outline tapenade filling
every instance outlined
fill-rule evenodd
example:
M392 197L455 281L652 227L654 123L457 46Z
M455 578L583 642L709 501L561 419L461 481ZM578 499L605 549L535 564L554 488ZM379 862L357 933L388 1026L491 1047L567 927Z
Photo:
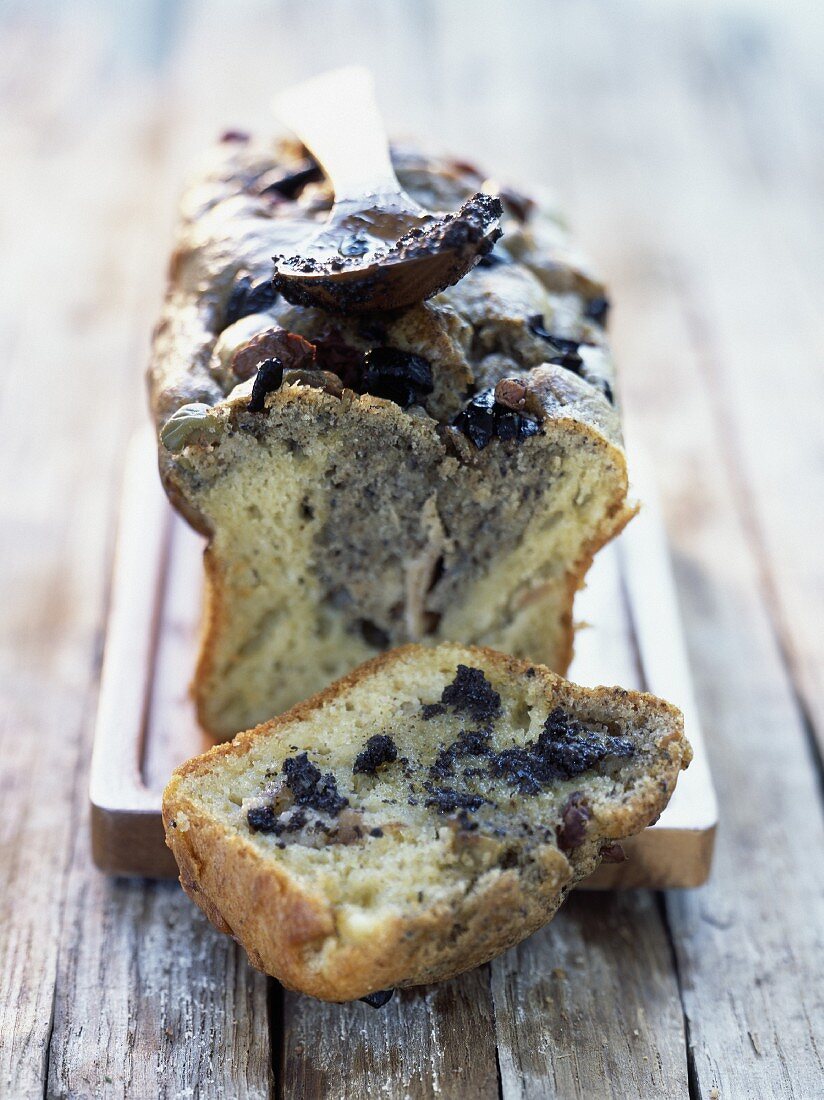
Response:
M537 831L511 807L512 796L529 797L548 792L553 786L593 772L599 765L634 756L635 748L630 739L612 733L606 726L582 721L558 706L549 713L537 738L516 746L496 748L493 742L494 728L503 711L501 698L481 669L459 664L454 679L443 688L439 702L422 704L417 716L424 722L440 716L452 725L463 720L473 723L439 746L431 763L400 758L395 738L384 732L369 737L353 760L352 775L389 779L406 790L408 805L432 808L460 832L482 832L493 837L540 835L545 842L554 835L561 850L571 850L583 843L591 812L581 791L568 796L560 811L554 834L550 823ZM303 752L285 759L281 772L246 809L247 823L253 832L271 833L301 843L356 843L384 837L388 821L366 823L356 795L343 796L334 773L325 773ZM495 816L500 804L507 808L507 820ZM388 795L380 800L389 807L398 801Z

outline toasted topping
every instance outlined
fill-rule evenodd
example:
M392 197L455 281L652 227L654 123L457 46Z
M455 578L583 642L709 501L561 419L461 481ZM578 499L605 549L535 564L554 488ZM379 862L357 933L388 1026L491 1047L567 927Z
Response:
M385 734L379 734L369 738L364 747L355 759L353 767L353 774L359 774L374 775L381 765L394 762L397 758L397 746L391 737Z

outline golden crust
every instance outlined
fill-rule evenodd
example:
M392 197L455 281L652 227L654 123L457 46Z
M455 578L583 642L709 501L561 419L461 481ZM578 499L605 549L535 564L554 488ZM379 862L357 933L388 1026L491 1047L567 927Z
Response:
M449 903L384 918L365 941L352 941L339 933L334 907L321 895L308 891L285 867L258 849L250 838L226 829L185 793L186 780L219 774L222 760L247 754L260 737L286 733L290 727L390 665L432 652L414 644L378 656L284 714L178 767L164 795L163 812L167 841L179 865L181 885L217 928L234 936L246 950L253 965L278 978L285 986L326 1000L347 1001L380 989L443 980L482 963L508 949L551 918L573 884L598 866L601 845L635 834L656 819L669 800L680 769L692 758L679 710L653 696L611 688L583 689L569 683L545 668L483 648L445 645L441 647L507 677L522 677L529 671L555 705L596 704L627 710L640 721L655 719L663 729L656 741L656 761L628 799L599 804L585 843L568 857L549 843L538 849L538 873L526 878L519 868L495 869L482 874L467 893L451 895Z

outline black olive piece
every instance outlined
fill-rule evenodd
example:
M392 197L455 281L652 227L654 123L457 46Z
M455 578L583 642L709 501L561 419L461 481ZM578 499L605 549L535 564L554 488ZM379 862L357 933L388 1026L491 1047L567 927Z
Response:
M496 415L495 425L497 437L502 440L510 440L518 438L520 431L520 422L522 418L515 411L506 411Z
M441 703L431 703L429 704L423 704L421 708L421 715L422 719L427 721L436 716L439 716L445 713L446 707Z
M226 308L223 327L228 327L245 316L268 310L274 303L278 295L272 284L271 280L264 280L254 285L250 276L244 276L235 283L229 297Z
M270 358L262 362L258 367L252 390L252 394L247 406L249 412L261 412L264 408L264 399L267 394L276 390L280 387L283 377L283 365L278 358Z
M319 768L308 759L308 753L304 752L294 757L287 758L282 765L286 783L299 806L305 806L334 817L338 815L342 809L349 805L349 800L338 793L336 777L331 773L322 774Z
M270 833L276 831L277 821L277 817L271 804L250 808L247 813L247 822L250 829L255 832Z
M359 1000L373 1008L378 1009L383 1007L391 1000L395 992L394 988L387 990L377 991L360 998Z
M511 410L495 401L494 388L489 388L474 396L453 421L453 425L461 430L479 450L485 448L494 436L504 441L513 440L521 441L541 432L537 423Z
M545 328L543 314L538 314L529 318L528 322L530 330L535 336L545 340L550 344L554 354L548 361L553 364L560 365L576 373L580 371L583 361L579 353L580 341L570 339L554 335Z
M442 814L449 814L461 809L471 812L475 812L485 804L493 805L490 801L482 796L463 792L446 786L439 787L427 780L423 785L429 796L424 802L425 808L432 808Z
M367 644L379 649L385 649L389 646L390 640L389 634L372 621L365 619L360 619L357 624L364 640Z
M442 703L468 715L477 721L493 720L499 715L501 708L501 699L499 693L495 691L481 669L458 663L454 680L443 689L441 697Z
M611 386L606 380L600 379L596 383L603 393L606 399L610 404L614 405L615 401L614 394Z
M434 386L431 367L427 359L421 356L390 347L371 348L364 356L361 387L366 393L393 401L405 408L433 392Z
M474 396L454 420L454 425L460 429L478 449L484 449L495 435L495 423L494 410L495 406L494 389L490 388Z
M375 775L381 765L394 762L397 758L397 747L393 739L384 733L372 736L368 739L362 751L356 756L353 766L353 774Z
M540 425L536 422L519 415L518 436L518 440L520 441L541 433Z
M312 161L304 161L299 167L282 173L276 170L265 173L255 181L254 191L259 195L274 194L290 201L296 200L307 184L322 179L323 174L318 164Z
M609 299L603 296L597 296L589 301L586 305L584 315L589 319L602 327L606 327L610 306Z

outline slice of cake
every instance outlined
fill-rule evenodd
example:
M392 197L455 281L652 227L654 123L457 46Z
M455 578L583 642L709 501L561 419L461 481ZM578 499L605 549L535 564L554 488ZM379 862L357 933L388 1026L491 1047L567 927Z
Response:
M632 516L610 356L603 329L607 306L603 288L572 253L559 223L526 196L503 189L503 238L459 284L407 310L344 317L286 303L272 287L273 254L292 254L325 216L332 196L319 168L298 145L252 140L228 134L213 166L186 196L150 373L163 481L173 503L209 540L206 556L207 603L195 694L201 723L222 738L278 713L385 648L412 641L454 640L497 647L565 672L572 654L572 602L594 553ZM484 176L468 165L396 150L393 157L402 183L416 200L432 209L454 209L485 186Z
M443 980L495 957L549 920L574 884L605 859L621 858L619 842L658 818L691 756L678 710L653 696L611 688L583 689L544 668L485 649L443 644L433 649L413 644L374 659L293 710L185 764L176 771L163 797L167 842L180 866L182 886L218 928L236 937L255 965L296 990L335 1002L364 997L384 989Z

